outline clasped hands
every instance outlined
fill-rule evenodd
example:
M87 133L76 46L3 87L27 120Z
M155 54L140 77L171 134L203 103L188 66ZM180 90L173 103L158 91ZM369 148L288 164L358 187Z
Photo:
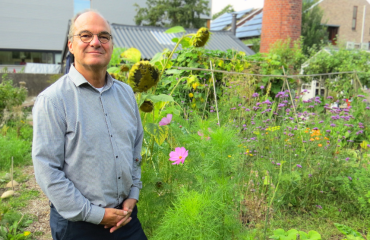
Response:
M123 206L122 209L109 208L105 208L105 213L103 219L100 224L105 226L103 227L105 228L110 228L110 233L112 233L123 226L124 226L131 221L131 214L138 200L134 199L127 199L123 202Z

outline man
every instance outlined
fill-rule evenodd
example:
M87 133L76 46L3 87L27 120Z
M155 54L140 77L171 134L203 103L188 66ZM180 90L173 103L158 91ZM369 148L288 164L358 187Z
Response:
M37 182L48 197L51 205L50 222L53 239L62 240L72 240L146 239L137 216L137 203L141 186L141 149L143 133L139 111L131 87L112 78L106 71L113 49L113 42L109 24L99 13L89 10L72 19L68 43L69 51L74 54L75 60L68 74L61 78L38 96L33 110L34 132L32 155Z

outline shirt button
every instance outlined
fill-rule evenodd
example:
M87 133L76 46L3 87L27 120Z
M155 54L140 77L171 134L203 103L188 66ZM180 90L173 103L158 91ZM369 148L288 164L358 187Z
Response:
M108 115L106 114L105 114L106 116Z
M118 156L115 157L118 158Z
M110 136L113 137L113 135Z
M118 177L119 180L121 177Z
M99 207L101 207L101 204L99 204Z

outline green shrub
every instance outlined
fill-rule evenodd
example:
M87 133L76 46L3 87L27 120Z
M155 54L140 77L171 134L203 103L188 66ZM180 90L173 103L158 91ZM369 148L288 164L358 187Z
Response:
M10 169L12 156L14 159L14 166L19 166L27 164L31 164L31 142L26 140L20 139L18 139L12 136L0 136L0 170L4 170L8 171Z

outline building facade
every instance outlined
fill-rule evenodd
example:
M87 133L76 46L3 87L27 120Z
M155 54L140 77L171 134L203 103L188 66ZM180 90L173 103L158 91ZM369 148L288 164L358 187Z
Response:
M370 4L368 0L322 0L318 2L320 7L324 13L323 20L323 24L328 25L328 34L329 40L331 40L333 44L347 44L347 42L355 43L357 45L363 43L368 46L370 42Z
M72 18L77 7L81 0L65 0L61 1L53 0L0 0L1 5L0 10L0 29L3 37L0 43L0 71L6 67L10 72L14 71L19 72L27 63L50 64L60 64L62 59L62 52L65 45L65 41L68 30L68 22ZM110 23L114 23L130 25L135 25L134 18L136 14L136 10L135 3L142 7L146 7L146 0L124 1L126 0L82 0L88 2L87 6L100 12ZM211 7L211 1L209 1L209 7ZM207 19L207 16L202 17ZM77 9L79 11L84 9Z

